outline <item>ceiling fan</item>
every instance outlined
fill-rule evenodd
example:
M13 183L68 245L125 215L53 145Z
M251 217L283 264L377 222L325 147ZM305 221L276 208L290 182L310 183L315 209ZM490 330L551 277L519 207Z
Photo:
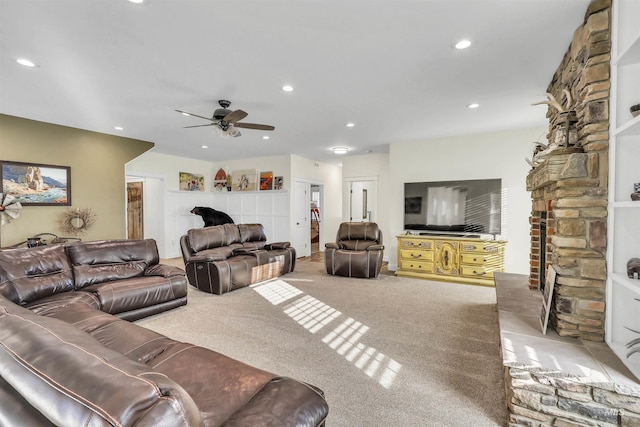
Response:
M215 126L222 137L237 137L241 135L240 131L236 128L241 128L261 130L272 131L276 127L269 125L239 122L249 114L242 110L237 110L233 111L227 108L232 104L227 100L219 100L218 102L221 108L216 109L211 118L198 115L180 110L174 110L184 115L196 117L211 121L211 123L200 125L185 126L185 128L189 128L209 126Z

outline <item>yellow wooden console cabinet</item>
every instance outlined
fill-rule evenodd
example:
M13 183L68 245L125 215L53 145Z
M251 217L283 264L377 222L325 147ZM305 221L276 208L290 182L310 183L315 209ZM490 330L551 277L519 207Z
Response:
M411 277L454 282L488 286L494 286L493 274L504 270L504 247L506 242L497 240L487 240L479 238L472 238L440 236L400 235L398 239L398 266L396 276Z

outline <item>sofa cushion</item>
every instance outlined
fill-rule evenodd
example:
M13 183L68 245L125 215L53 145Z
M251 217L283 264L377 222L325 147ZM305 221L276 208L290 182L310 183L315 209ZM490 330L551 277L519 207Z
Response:
M79 291L80 292L72 291L53 295L25 304L24 307L37 314L46 315L50 312L54 312L62 310L67 311L74 311L80 306L86 306L98 310L100 309L101 305L97 297L91 293Z
M56 425L85 425L90 426L124 425L153 426L161 422L163 426L187 426L200 425L202 421L197 406L184 389L161 373L155 372L145 365L107 348L83 331L65 322L37 315L15 305L0 297L0 375L9 386L27 399L30 404Z
M352 240L370 240L378 243L382 243L380 240L380 232L377 224L368 222L345 222L340 224L337 235L337 241Z
M166 278L159 276L152 276L134 277L122 280L114 280L84 287L83 291L95 294L101 305L101 310L111 314L117 314L170 301L187 296L187 283L185 275Z
M238 228L235 224L224 224L222 225L206 227L199 229L190 229L187 233L191 250L195 253L207 249L211 249L229 245L240 242L240 235Z
M360 251L365 250L370 247L373 246L379 247L378 242L371 240L343 240L339 242L339 248L343 249L355 251Z
M118 240L83 242L77 243L67 246L67 251L73 267L76 289L80 289L86 286L109 281L129 278L143 275L147 267L159 264L159 256L155 240L151 239L144 240Z
M250 242L266 242L267 238L262 224L238 224L237 226L240 233L241 243Z
M176 378L178 383L193 397L201 412L205 425L219 425L231 415L244 405L276 375L251 366L213 351L186 343L178 343L147 364L156 371L164 373L171 378ZM207 380L203 382L201 370L192 368L195 366L215 366L216 368L207 371Z
M17 304L25 304L35 300L59 293L74 290L74 285L72 269L63 245L50 245L34 248L26 248L0 251L0 293Z

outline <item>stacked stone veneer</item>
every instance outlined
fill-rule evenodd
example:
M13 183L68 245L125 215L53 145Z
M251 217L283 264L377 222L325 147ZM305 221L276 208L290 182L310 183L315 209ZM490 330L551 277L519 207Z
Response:
M530 287L538 287L540 269L552 264L557 272L550 323L561 336L572 336L595 341L603 341L605 316L606 237L608 172L608 139L610 80L610 30L611 0L594 0L588 7L583 25L575 31L571 45L547 89L558 101L565 103L563 89L568 89L574 99L578 140L575 144L548 156L546 163L559 159L563 162L557 175L552 182L536 181L541 185L531 182L534 169L526 180L532 197L531 232ZM549 122L548 140L553 141L564 120L556 109L549 107L547 115ZM540 218L544 212L547 217L547 239L540 242ZM540 266L540 251L546 251L546 264Z
M634 390L606 382L591 384L557 372L551 372L540 369L529 370L505 366L505 382L507 386L507 399L509 410L509 426L525 426L529 427L548 426L574 427L579 426L640 426L640 389Z

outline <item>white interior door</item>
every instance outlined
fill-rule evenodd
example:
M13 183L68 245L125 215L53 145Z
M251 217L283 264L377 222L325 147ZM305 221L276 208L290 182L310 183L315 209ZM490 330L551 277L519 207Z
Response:
M293 245L296 251L297 257L311 256L310 221L310 182L296 180L294 183L294 218L295 222L294 227Z
M352 181L350 184L350 199L349 203L350 209L349 217L351 222L375 222L377 202L377 181L373 180L364 180L360 181Z

